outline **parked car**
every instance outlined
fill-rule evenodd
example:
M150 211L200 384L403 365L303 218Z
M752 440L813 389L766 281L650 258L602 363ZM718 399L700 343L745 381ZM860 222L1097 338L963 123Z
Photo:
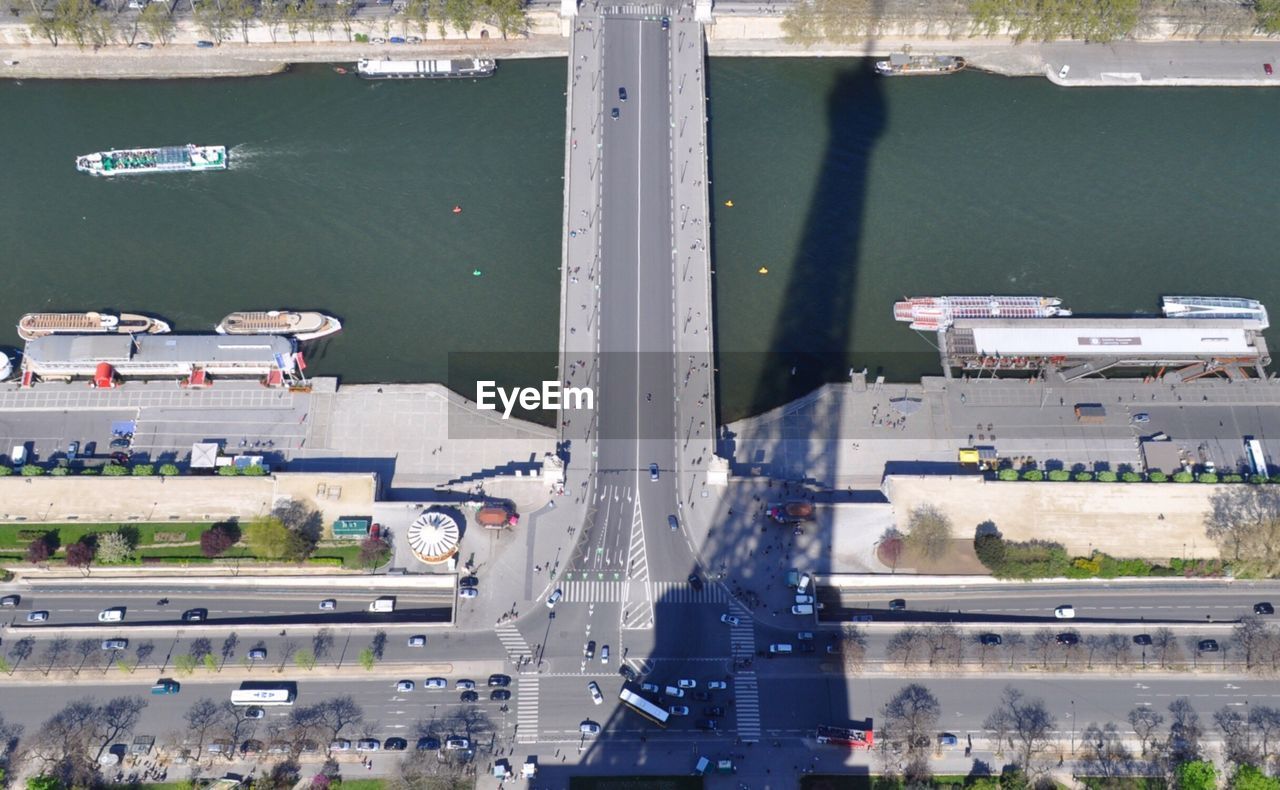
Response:
M459 588L458 594L459 598L468 599L472 599L478 597L478 590L474 587Z
M383 749L386 751L403 751L407 748L408 744L405 739L397 737L387 738L383 743Z
M503 674L493 674L488 679L487 684L491 687L506 687L510 685L511 681L510 676Z
M424 635L411 635L408 640L408 646L413 647L425 647L427 643L427 637Z
M1212 639L1205 639L1200 641L1197 646L1200 652L1218 652L1220 648L1216 640Z
M1133 637L1133 641L1136 645L1143 646L1150 646L1152 643L1152 637L1148 634L1138 634Z
M352 746L350 741L345 739L337 739L332 741L329 746L329 750L335 752L343 752L350 751Z
M658 685L651 683L642 683L640 688L644 692L656 694L661 693L661 689Z
M588 682L588 689L594 704L599 705L603 703L603 698L599 686L595 681Z
M629 681L635 682L639 677L633 668L624 663L619 666L619 674Z
M264 648L255 648L248 651L247 656L249 660L266 660L267 656L267 650Z
M668 708L669 713L674 716L685 716L689 715L689 710L687 706L681 705L675 705Z
M460 695L460 701L464 703L471 703L479 701L479 696L476 691L468 690L462 692Z
M1079 644L1079 635L1072 632L1065 632L1057 635L1055 638L1056 643L1060 645L1065 645L1069 646Z
M448 750L465 750L471 748L471 743L468 738L459 736L452 736L445 740L445 748Z
M697 682L693 679L679 679L676 686L681 689L693 689L697 687Z
M244 710L243 718L251 720L261 719L265 717L265 712L263 708L259 707L249 707Z
M740 625L740 619L737 617L727 613L721 615L720 622L734 626Z
M956 746L958 743L958 738L954 734L948 733L942 733L938 735L938 746Z
M407 43L406 38L399 36L393 36L388 39L388 43L395 44L403 44Z
M704 715L711 717L719 717L724 716L724 709L720 706L708 706L704 708Z
M696 722L696 728L709 731L714 731L718 729L718 722L714 719L701 719Z
M693 693L693 698L698 701L711 701L712 695L707 691L700 690Z
M101 649L105 651L108 650L122 650L127 649L128 644L128 640L123 638L115 638L111 639L103 640L101 644Z
M211 48L214 46L213 42L205 40L200 40L196 42L197 48Z
M356 749L359 752L367 752L378 751L381 745L379 740L371 738L357 740Z
M153 45L149 42L139 42L135 44L136 48L140 50L149 50L153 48ZM113 439L112 446L115 446L115 442ZM123 446L128 446L126 441L126 444Z
M241 754L247 755L260 754L265 748L264 744L260 741L252 739L248 739L243 741L240 747Z
M466 576L459 580L460 587L474 587L478 586L478 578L474 576Z
M1148 413L1138 413L1133 415L1132 420L1135 423L1141 424L1149 422L1150 418Z
M496 689L490 692L490 701L508 701L511 697L511 692L505 689Z
M431 736L427 736L419 738L416 744L416 750L433 751L440 749L441 744L439 739Z
M445 689L448 687L448 683L447 679L440 677L427 678L424 684L424 688L430 690L436 690Z
M475 689L476 685L474 681L469 679L458 679L455 684L455 688L458 690L471 690Z
M988 646L998 646L1002 644L1002 639L999 635L992 633L984 633L979 636L979 641L981 645Z

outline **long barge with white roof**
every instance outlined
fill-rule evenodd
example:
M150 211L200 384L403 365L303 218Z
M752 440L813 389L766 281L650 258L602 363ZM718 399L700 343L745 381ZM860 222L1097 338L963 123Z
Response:
M357 75L365 79L430 79L475 78L492 76L496 68L496 61L492 59L472 58L456 58L451 59L416 60L364 59L357 62Z
M34 379L53 380L91 379L99 386L111 386L116 378L162 378L185 377L187 386L207 386L209 376L262 378L267 385L278 386L298 380L304 367L293 338L279 335L199 335L55 334L35 338L27 342L22 358L23 383L30 384Z

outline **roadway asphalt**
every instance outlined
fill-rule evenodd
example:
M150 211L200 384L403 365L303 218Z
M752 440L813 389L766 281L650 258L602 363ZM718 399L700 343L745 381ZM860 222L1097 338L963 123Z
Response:
M1074 622L1193 623L1231 621L1253 613L1254 604L1280 601L1280 584L1269 582L1207 582L1193 585L1148 579L1140 583L1039 583L1023 585L972 585L956 588L882 588L878 590L820 587L817 598L824 603L823 618L832 620L869 615L876 621L925 621L944 620L1000 623L1034 621L1055 622L1055 608L1068 604L1075 610ZM906 611L892 611L887 607L892 597L906 600Z

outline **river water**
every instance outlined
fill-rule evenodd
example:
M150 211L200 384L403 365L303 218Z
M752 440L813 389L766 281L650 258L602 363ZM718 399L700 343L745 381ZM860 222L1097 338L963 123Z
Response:
M557 339L563 160L564 60L505 61L494 78L475 82L367 83L316 65L271 78L159 82L0 82L0 136L8 145L0 188L0 256L8 276L0 293L0 322L10 326L27 310L115 309L153 312L185 331L205 330L230 310L284 306L325 309L342 317L347 330L311 351L309 372L356 381L446 380L450 351L553 351ZM719 59L709 64L714 259L722 418L731 419L770 407L856 365L902 382L939 369L927 340L891 320L891 303L904 295L999 293L1056 295L1078 313L1152 313L1162 293L1254 296L1280 309L1273 269L1280 244L1280 92L1255 89L1061 89L1041 79L1010 79L969 72L944 78L872 79L866 61L829 59ZM233 162L228 173L106 180L76 174L73 156L102 148L188 142L228 144ZM544 378L548 358L539 355L498 374L512 383Z

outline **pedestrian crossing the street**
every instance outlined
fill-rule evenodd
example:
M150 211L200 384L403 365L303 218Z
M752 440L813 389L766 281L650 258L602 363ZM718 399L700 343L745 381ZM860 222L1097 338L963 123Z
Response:
M750 618L748 610L735 601L730 607L730 613L738 617L739 625L730 625L731 656L736 661L754 658L755 645L754 621Z
M518 629L512 623L506 622L497 625L495 631L502 645L512 659L517 661L521 657L527 657L531 655L530 647Z
M761 739L761 728L759 704L759 692L757 678L754 671L738 672L734 680L734 693L738 735L745 742L755 742Z
M524 675L518 680L516 697L517 707L517 726L516 739L518 743L534 743L538 742L539 704L540 685L538 676Z
M578 580L563 582L561 586L564 602L586 603L606 603L611 602L624 603L629 601L633 582L625 580ZM659 604L727 604L731 599L721 586L708 584L700 591L696 591L686 582L652 582L651 586L652 600Z

